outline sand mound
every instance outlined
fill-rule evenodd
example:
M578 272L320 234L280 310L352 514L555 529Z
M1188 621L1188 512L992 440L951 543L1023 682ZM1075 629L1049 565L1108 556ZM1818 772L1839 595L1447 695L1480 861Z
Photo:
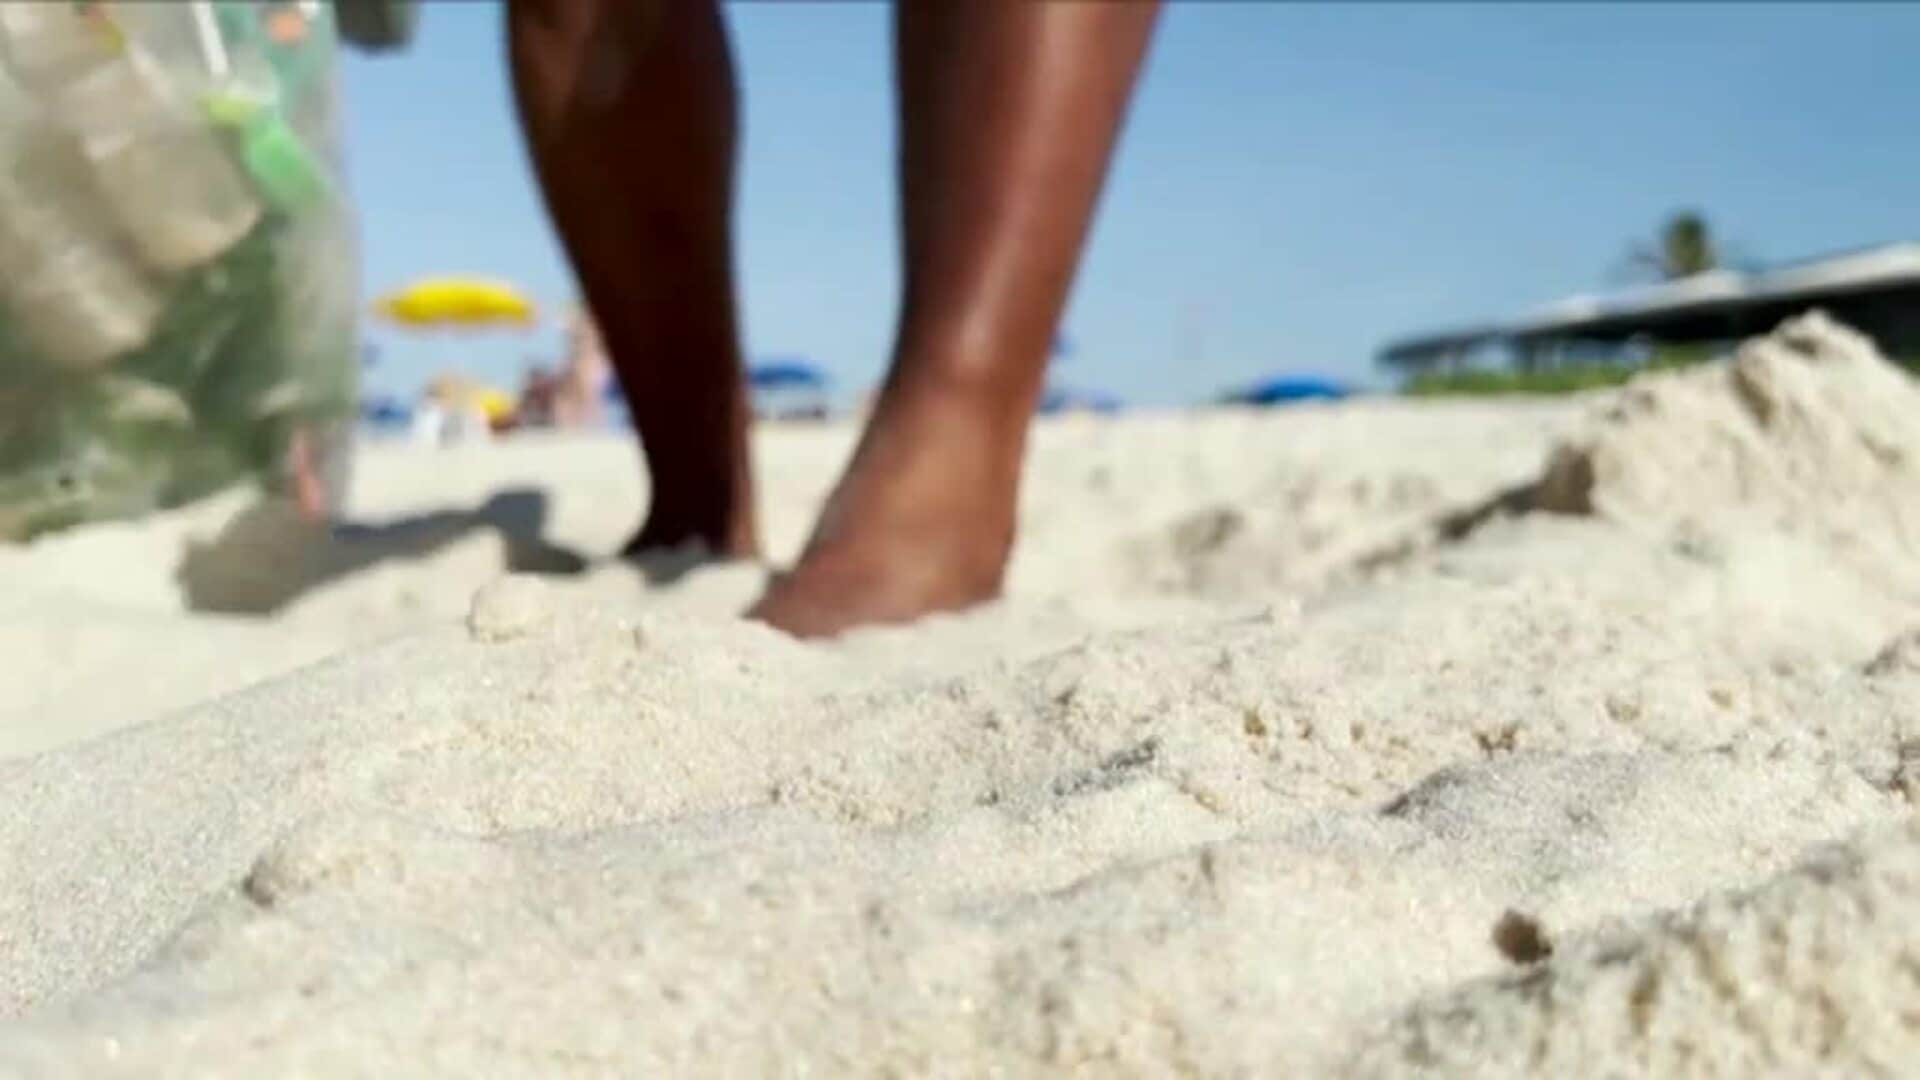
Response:
M727 617L758 573L717 567L656 587L610 565L567 576L495 578L529 542L523 514L424 515L461 539L447 550L382 562L316 552L325 587L277 606L255 658L267 668L354 626L372 627L337 658L84 744L0 764L0 1073L48 1075L649 1073L1395 1075L1432 1071L1613 1075L1686 1070L1803 1075L1888 1065L1914 1055L1920 886L1920 612L1904 589L1920 569L1903 536L1913 388L1845 331L1814 318L1790 324L1725 367L1642 379L1554 451L1568 417L1544 408L1383 404L1270 416L1154 417L1043 429L1028 492L1031 525L1010 599L970 615L809 646ZM774 533L790 537L846 448L841 434L775 433L802 500L776 506ZM88 543L124 551L160 533L78 534L20 557L21 576L72 565ZM552 504L560 535L615 541L628 522L561 490ZM518 449L465 461L468 501L529 478ZM246 648L241 622L179 613L172 624L207 650ZM611 451L538 448L593 492ZM446 468L431 458L408 483L443 506ZM261 579L225 576L221 595L259 599ZM167 632L162 605L145 604L146 633ZM92 617L121 627L105 594Z
M1202 497L1159 502L1179 509L1170 519L1139 531L1126 530L1116 552L1094 562L1104 579L1120 578L1137 588L1223 600L1261 593L1315 591L1430 540L1440 523L1482 504L1488 494L1536 478L1544 445L1565 426L1569 406L1559 402L1519 402L1494 406L1475 402L1435 403L1423 424L1389 440L1406 406L1366 402L1338 410L1307 410L1287 418L1296 440L1269 447L1249 438L1227 439L1234 418L1209 418L1219 429L1210 472L1234 482L1187 483Z
M1920 822L1919 818L1891 834L1824 850L1792 873L1754 892L1715 896L1687 912L1570 943L1543 965L1469 986L1421 1005L1393 1023L1356 1063L1355 1075L1393 1076L1415 1067L1426 1074L1465 1076L1728 1076L1901 1075L1920 1057L1920 1029L1913 1006L1920 997L1920 939L1912 920L1920 901Z
M1692 371L1639 378L1608 404L1593 432L1558 448L1534 491L1534 506L1547 511L1599 515L1619 522L1711 532L1750 525L1754 518L1783 533L1814 536L1858 564L1872 564L1909 585L1920 551L1920 384L1878 355L1869 340L1816 312L1787 322L1771 335L1746 342L1729 363Z

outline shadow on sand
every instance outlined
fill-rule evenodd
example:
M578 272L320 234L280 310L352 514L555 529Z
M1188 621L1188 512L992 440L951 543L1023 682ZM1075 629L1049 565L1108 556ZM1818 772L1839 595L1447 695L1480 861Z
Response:
M234 615L271 615L306 593L383 563L417 561L476 533L491 531L499 534L505 546L505 572L571 577L585 572L595 560L545 539L548 511L547 495L537 489L509 489L495 494L472 510L444 510L378 523L343 522L325 530L305 522L285 500L262 499L243 511L210 541L189 542L174 575L191 610ZM696 545L677 549L622 553L621 563L641 573L652 586L668 585L715 560L704 547Z
M505 542L507 571L548 575L578 575L589 567L588 557L544 539L548 513L547 497L540 491L515 489L499 492L472 510L444 510L377 524L343 522L326 531L308 524L283 500L262 500L241 513L210 541L190 542L174 575L191 609L210 613L270 615L308 592L385 562L406 562L420 559L478 532L493 531Z

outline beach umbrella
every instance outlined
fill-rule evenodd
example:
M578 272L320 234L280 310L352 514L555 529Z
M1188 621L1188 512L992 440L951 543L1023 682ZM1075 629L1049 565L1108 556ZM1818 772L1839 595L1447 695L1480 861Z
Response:
M823 389L829 380L823 371L801 358L781 358L750 366L747 375L748 384L755 389L765 390L799 388Z
M363 421L374 427L385 429L405 427L412 420L413 410L409 404L392 395L379 394L368 397L361 402L361 416Z
M473 277L435 277L422 279L379 297L374 306L375 313L390 324L409 329L452 328L470 329L505 328L530 328L538 323L537 309L533 302L514 286L503 281Z
M828 379L826 373L803 358L792 357L771 359L749 366L746 381L754 395L756 415L769 418L815 417L825 414Z
M1106 414L1118 412L1124 407L1120 397L1104 391L1062 387L1048 387L1043 394L1038 405L1038 412L1049 415L1073 411L1082 411Z
M1235 403L1258 405L1273 405L1312 400L1339 400L1351 395L1353 391L1349 386L1334 380L1317 376L1296 375L1271 377L1255 383L1229 395L1228 400Z
M372 312L390 325L409 331L527 329L538 325L538 312L534 302L512 284L495 279L463 276L425 277L376 298ZM497 423L514 412L514 399L502 391L442 378L429 391L429 396L478 410Z

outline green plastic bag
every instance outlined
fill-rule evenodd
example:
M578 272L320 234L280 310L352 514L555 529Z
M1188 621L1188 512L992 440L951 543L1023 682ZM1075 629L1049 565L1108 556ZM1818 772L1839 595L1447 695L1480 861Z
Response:
M310 0L48 0L0 4L0 540L16 540L77 523L142 514L250 480L276 492L292 490L296 476L331 478L326 495L337 502L358 404L357 238L338 163L336 39L332 7Z

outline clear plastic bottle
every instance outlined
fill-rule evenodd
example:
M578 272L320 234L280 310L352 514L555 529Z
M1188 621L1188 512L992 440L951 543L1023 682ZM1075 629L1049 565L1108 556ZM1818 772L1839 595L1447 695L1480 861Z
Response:
M4 59L15 80L31 91L58 86L100 65L121 47L118 38L113 35L111 25L89 15L89 8L83 3L34 3L0 2L0 46L4 46Z
M90 4L0 4L0 32L16 72L59 124L73 134L111 213L148 265L163 272L185 271L212 261L242 239L260 220L263 207L196 96L225 75L223 57L207 53L221 44L197 34L195 2L118 4L97 0Z
M165 298L161 287L144 272L116 234L88 180L85 167L65 134L49 124L31 100L0 71L0 312L17 342L31 349L28 357L0 356L0 382L25 375L8 375L9 369L32 363L81 370L100 368L148 341L160 319Z

